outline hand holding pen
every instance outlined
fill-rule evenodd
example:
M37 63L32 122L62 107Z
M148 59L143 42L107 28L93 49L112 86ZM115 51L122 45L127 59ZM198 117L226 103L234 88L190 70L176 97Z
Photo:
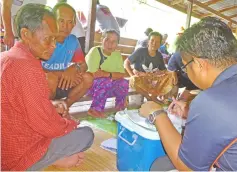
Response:
M182 100L178 99L175 99L173 96L172 101L173 102L169 105L168 110L170 113L178 116L182 118L182 119L186 119L188 114L189 107L188 103Z

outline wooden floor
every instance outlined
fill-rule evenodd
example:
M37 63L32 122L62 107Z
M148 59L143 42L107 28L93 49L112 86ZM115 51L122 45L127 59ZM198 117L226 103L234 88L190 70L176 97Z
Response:
M94 142L91 148L85 152L85 159L81 166L68 169L64 169L53 167L55 166L50 166L44 169L44 171L118 171L116 165L116 155L112 153L101 148L100 145L102 142L110 138L114 137L114 136L101 130L94 128L91 126L94 132L95 136ZM91 103L90 101L86 101L84 102L78 102L74 104L70 107L70 113L74 118L79 119L84 117L87 116L87 112L90 107ZM114 106L114 98L110 98L106 103L106 108L108 113L109 113L111 108L112 110ZM139 105L135 104L130 107L136 107ZM136 100L136 96L132 96L135 98Z
M93 128L94 133L95 135L95 139L93 144L91 148L85 152L85 157L84 161L81 165L81 166L68 169L63 169L57 168L53 166L49 166L48 168L44 169L44 171L118 171L116 165L116 155L112 153L101 148L100 145L103 141L113 137L112 135L103 131Z

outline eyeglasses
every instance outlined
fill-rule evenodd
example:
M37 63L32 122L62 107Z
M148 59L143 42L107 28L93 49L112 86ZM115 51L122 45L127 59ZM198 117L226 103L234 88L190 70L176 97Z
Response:
M185 73L187 73L187 68L186 68L189 64L193 62L194 60L193 59L186 64L181 67L181 70ZM180 71L179 69L178 71Z

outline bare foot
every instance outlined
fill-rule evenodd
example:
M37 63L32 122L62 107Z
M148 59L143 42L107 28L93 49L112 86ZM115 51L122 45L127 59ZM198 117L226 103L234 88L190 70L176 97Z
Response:
M84 152L81 152L77 154L78 156L78 161L76 165L74 166L78 167L83 161L85 156L84 153Z
M106 115L103 113L95 110L91 108L90 108L87 113L89 115L96 118L106 118Z
M84 156L84 152L79 152L81 153L77 153L72 155L68 157L63 157L65 158L60 159L53 163L54 166L61 168L68 168L66 169L71 168L77 166L78 166L82 163L80 162L83 162Z
M121 108L122 107L115 107L116 111L121 111L125 110L125 107Z
M128 103L129 105L127 98L124 103L124 106L123 107L117 106L115 107L116 111L121 111L125 110L128 106Z

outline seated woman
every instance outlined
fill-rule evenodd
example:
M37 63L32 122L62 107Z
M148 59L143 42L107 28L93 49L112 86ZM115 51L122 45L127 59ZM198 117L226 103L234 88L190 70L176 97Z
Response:
M116 51L115 50L118 44L120 36L115 30L106 30L102 35L102 46L93 47L89 52L86 57L86 62L88 67L88 71L92 73L94 77L94 81L92 86L89 91L88 94L92 96L93 99L92 104L88 112L89 115L96 117L105 117L105 114L103 112L107 97L116 97L116 109L121 110L125 108L126 98L128 94L129 85L127 80L124 79L125 75L125 70L123 66L123 60L120 52Z
M161 54L159 51L157 51L160 45L162 38L161 34L157 32L151 32L149 35L148 48L141 48L137 49L134 53L125 60L124 65L127 71L131 77L130 83L131 87L135 88L137 92L138 92L144 96L149 100L158 101L157 96L165 96L169 93L175 94L177 90L174 86L177 82L177 77L175 72L171 72L167 71ZM134 64L134 69L131 68L131 64ZM173 90L176 89L176 91Z

